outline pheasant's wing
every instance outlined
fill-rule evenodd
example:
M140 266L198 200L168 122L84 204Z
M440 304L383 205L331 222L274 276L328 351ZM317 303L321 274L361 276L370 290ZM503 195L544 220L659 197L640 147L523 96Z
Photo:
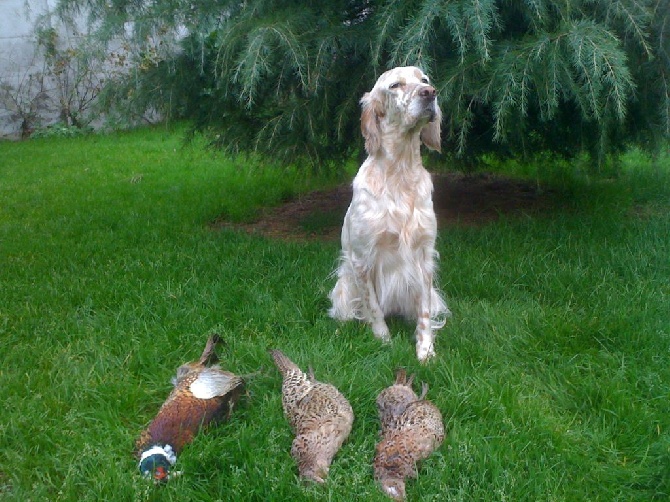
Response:
M191 383L189 388L194 397L201 399L211 399L218 396L224 396L244 384L243 380L238 376L215 367L205 368L201 371L196 379Z
M438 408L432 403L428 401L418 401L409 405L406 410L399 418L394 427L394 432L407 436L410 439L415 451L413 454L417 461L427 457L436 449L440 446L444 439L445 435L445 430L441 414Z

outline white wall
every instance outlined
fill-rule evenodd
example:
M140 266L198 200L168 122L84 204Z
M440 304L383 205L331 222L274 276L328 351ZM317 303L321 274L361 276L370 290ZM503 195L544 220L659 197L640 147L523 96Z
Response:
M16 88L25 82L27 75L41 71L43 61L37 58L34 32L34 28L38 18L54 10L57 0L0 0L0 81ZM8 104L0 102L0 137L14 137L19 134L20 120L15 117L13 112ZM47 123L55 118L46 116L44 118Z
M36 42L35 29L39 20L45 27L44 18L49 20L46 26L55 28L58 36L58 48L79 47L86 41L85 21L74 19L75 26L66 27L53 15L59 0L0 0L0 87L0 138L21 138L21 117L17 112L16 99L20 98L22 110L36 109L40 120L36 125L46 126L59 121L59 111L62 106L58 92L67 92L62 81L58 82L46 68L44 59L40 57ZM88 81L81 85L96 89L100 79L109 80L130 70L130 57L120 58L119 54L125 53L127 46L124 42L131 36L132 23L127 23L125 34L114 40L107 46L107 58L96 62L95 66L88 66L95 84ZM164 56L163 52L177 50L173 37L166 43L158 37L154 37L148 43ZM43 75L43 94L36 85L29 89L28 85L31 75L35 81ZM95 117L89 126L100 127L104 122L104 117ZM145 117L150 120L158 120L159 116L149 109ZM179 30L177 38L187 35L186 28ZM2 87L12 88L9 97ZM67 97L74 97L71 92Z

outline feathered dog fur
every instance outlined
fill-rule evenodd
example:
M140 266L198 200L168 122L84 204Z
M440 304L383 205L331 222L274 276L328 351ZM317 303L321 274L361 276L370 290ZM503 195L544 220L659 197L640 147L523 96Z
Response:
M361 127L368 156L360 168L353 182L353 197L344 220L341 237L342 249L336 284L330 295L332 306L329 312L336 320L359 319L371 324L374 335L384 341L390 341L390 336L385 317L391 315L400 315L416 321L416 352L419 360L423 362L434 355L434 330L442 327L450 313L442 296L433 284L437 253L434 247L437 231L437 224L432 201L433 187L431 177L422 164L420 149L421 143L434 150L440 151L440 132L441 112L436 100L436 91L425 74L417 67L397 67L382 74L371 91L365 94L361 100L362 108Z

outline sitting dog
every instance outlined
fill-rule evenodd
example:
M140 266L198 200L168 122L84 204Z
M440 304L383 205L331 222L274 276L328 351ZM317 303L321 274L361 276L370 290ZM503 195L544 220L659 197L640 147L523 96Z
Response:
M418 359L423 362L434 355L434 330L442 327L450 313L445 301L432 283L437 253L434 247L437 233L437 224L432 201L433 184L430 175L422 165L420 147L422 142L429 148L440 152L441 143L440 130L441 112L436 100L436 91L425 74L417 67L397 67L382 74L371 91L365 94L361 100L362 108L361 127L368 156L361 166L353 182L353 196L344 220L341 237L342 252L337 274L337 283L329 295L332 305L329 314L338 320L359 319L370 324L375 336L385 342L391 340L385 316L400 315L416 321L416 351Z

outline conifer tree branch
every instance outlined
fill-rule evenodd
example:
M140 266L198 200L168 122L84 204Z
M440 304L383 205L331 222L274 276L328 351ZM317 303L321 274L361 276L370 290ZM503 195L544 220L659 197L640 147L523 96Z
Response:
M648 28L650 23L649 10L644 3L637 0L610 0L605 3L609 5L607 8L613 11L615 18L622 20L623 25L627 33L631 33L637 42L644 51L647 58L652 57L652 49L648 42L649 32Z
M429 51L425 51L426 45L430 44L433 34L433 25L435 21L441 14L439 3L434 0L424 0L419 10L410 19L408 23L401 32L394 45L394 49L390 57L392 65L406 66L410 64L416 64L424 68L424 71L430 72L432 59L428 57Z
M382 55L388 40L393 38L393 33L398 30L402 22L402 17L405 12L404 7L406 3L402 0L388 0L375 17L380 20L377 26L376 35L372 40L371 60L373 67L378 68L382 63Z
M466 25L463 21L463 17L457 3L448 2L448 3L443 4L442 17L446 22L450 36L456 45L459 57L459 64L463 64L465 60L469 47L467 33L467 29Z
M470 0L465 2L463 18L468 20L471 36L476 47L483 61L488 61L490 58L490 48L492 43L489 36L496 19L496 6L494 0Z
M653 138L670 138L670 0L518 0L333 0L323 3L294 0L201 0L195 10L192 0L60 0L60 11L87 13L100 41L122 34L131 46L133 66L105 92L126 102L113 106L139 112L150 107L172 117L184 118L219 135L219 143L232 149L253 148L277 157L303 154L312 161L344 154L360 144L359 100L378 74L396 64L422 65L438 90L445 123L445 149L467 157L483 152L513 154L537 147L568 155L583 148L598 155L623 147L624 139L641 142ZM165 42L160 52L150 45Z

